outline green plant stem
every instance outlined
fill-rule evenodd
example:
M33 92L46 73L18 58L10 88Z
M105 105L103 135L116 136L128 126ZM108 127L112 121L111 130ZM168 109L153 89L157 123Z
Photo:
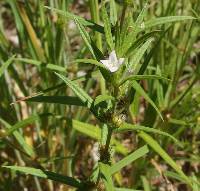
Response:
M103 135L102 133L101 142L102 140L101 144L102 144L100 151L100 162L104 163L105 164L110 165L111 161L111 156L110 152L109 148L110 150L110 146L112 135L112 133L113 131L111 127L106 125L107 130L106 135L105 134ZM105 136L106 136L104 141L103 141L104 137ZM103 131L106 129L102 130L104 129L101 130ZM102 143L103 142L103 145Z
M105 153L108 153L109 152L109 148L111 140L113 130L112 129L108 127L108 133L106 141L105 149Z

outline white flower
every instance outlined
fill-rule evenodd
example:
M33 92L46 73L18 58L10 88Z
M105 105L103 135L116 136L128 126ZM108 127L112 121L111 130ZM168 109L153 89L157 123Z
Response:
M101 63L109 70L111 71L109 72L116 72L123 63L124 62L124 58L119 58L119 59L117 58L115 50L113 50L110 54L108 60L100 60Z

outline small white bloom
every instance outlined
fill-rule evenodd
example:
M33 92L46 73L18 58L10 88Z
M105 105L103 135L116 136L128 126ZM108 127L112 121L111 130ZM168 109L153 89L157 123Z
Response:
M115 72L119 69L120 65L122 65L124 61L124 58L119 58L119 59L117 58L115 50L113 50L110 54L108 60L100 60L101 63L109 70L111 71L109 72Z

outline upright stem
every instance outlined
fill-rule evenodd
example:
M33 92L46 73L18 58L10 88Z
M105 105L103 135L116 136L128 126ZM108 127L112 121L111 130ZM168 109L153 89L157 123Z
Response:
M113 130L112 129L110 126L105 125L102 129L103 134L102 132L101 142L102 146L100 152L100 161L106 164L109 164L110 162L110 153L109 148L111 140Z
M107 140L106 138L105 152L108 153L109 152L109 148L111 140L112 134L112 130L110 127L108 130Z

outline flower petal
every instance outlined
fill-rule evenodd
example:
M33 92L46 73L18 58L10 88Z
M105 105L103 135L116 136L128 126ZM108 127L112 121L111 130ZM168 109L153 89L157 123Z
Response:
M112 63L116 63L118 61L115 50L114 50L110 53L109 58L110 62Z
M114 50L110 53L109 58L108 60L100 60L101 63L111 72L115 72L119 69L120 65L122 65L124 61L124 58L121 58L117 59L117 58L115 50Z
M109 60L100 60L100 61L105 67L109 69L111 65Z
M108 69L112 72L116 72L119 68L118 66L112 66L114 67L111 67Z

